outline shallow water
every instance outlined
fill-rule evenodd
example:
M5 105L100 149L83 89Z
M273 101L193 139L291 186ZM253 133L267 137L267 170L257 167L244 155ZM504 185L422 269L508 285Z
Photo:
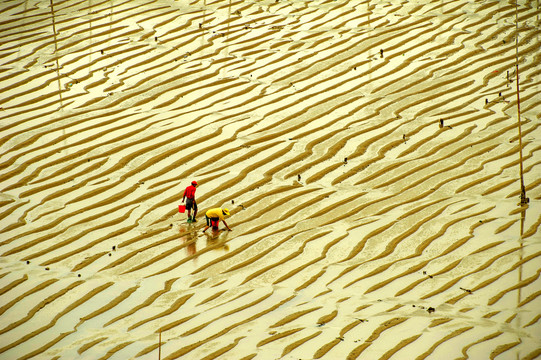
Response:
M0 5L0 84L3 96L0 100L0 358L177 359L348 359L463 358L532 359L541 355L539 279L540 169L539 4L519 0L520 100L524 179L529 205L521 208L515 61L515 4L507 1L257 1L117 1L49 3L35 1L6 2ZM195 178L198 182L199 222L190 225L177 210L184 189ZM232 232L202 233L205 210L220 206L229 208Z

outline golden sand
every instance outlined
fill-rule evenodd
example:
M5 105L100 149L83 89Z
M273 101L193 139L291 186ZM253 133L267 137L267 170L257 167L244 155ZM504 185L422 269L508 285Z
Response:
M258 1L208 0L58 1L1 1L0 7L0 359L533 359L541 357L541 234L541 163L540 16L539 1L472 0ZM198 181L199 221L191 225L177 210L183 192L193 179ZM202 233L206 209L229 207L232 232ZM521 206L520 150L522 145L523 179L529 204ZM517 58L519 67L521 138L518 129Z

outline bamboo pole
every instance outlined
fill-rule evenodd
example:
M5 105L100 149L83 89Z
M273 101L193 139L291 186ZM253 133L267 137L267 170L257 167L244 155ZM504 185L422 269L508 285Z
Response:
M50 0L51 17L52 21L53 34L55 51L54 52L56 60L55 59L56 65L56 70L58 86L60 102L60 107L63 108L62 88L61 84L59 68L58 51L57 53L58 48L57 41L57 36L55 20L55 15L54 4L53 0Z
M519 145L520 167L521 195L521 200L520 204L523 205L528 203L528 199L526 196L526 192L524 183L523 168L523 155L522 148L523 150L522 139L521 124L520 101L519 78L519 66L518 37L519 33L518 18L518 0L515 0L515 11L516 33L516 65L516 85L517 107L517 115L519 138Z
M158 351L159 359L157 360L161 360L161 342L162 344L161 329L159 332L159 353Z

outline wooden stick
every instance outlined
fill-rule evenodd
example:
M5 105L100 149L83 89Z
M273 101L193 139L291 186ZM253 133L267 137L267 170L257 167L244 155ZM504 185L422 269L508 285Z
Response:
M526 194L524 182L523 169L523 155L522 150L523 148L522 143L521 120L520 106L519 83L519 67L518 38L519 34L518 19L518 0L515 0L515 10L516 32L516 85L517 107L518 126L519 138L519 145L520 167L521 193L521 200L520 204L523 205L528 203L528 199L526 198Z
M161 344L162 342L161 338L162 340L161 335L161 331L160 329L159 336L159 360L161 360Z
M58 90L60 101L60 108L63 108L63 104L62 91L60 76L59 69L59 56L57 50L58 52L57 34L55 20L55 15L54 4L53 0L50 0L51 15L52 25L53 31L54 45L55 50L54 51L56 66L56 70L58 86Z

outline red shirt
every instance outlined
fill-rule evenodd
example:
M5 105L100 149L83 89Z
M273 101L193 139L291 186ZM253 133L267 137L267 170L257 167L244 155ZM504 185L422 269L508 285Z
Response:
M196 186L195 188L192 184L185 189L185 191L183 197L185 197L189 199L194 199L195 197Z

